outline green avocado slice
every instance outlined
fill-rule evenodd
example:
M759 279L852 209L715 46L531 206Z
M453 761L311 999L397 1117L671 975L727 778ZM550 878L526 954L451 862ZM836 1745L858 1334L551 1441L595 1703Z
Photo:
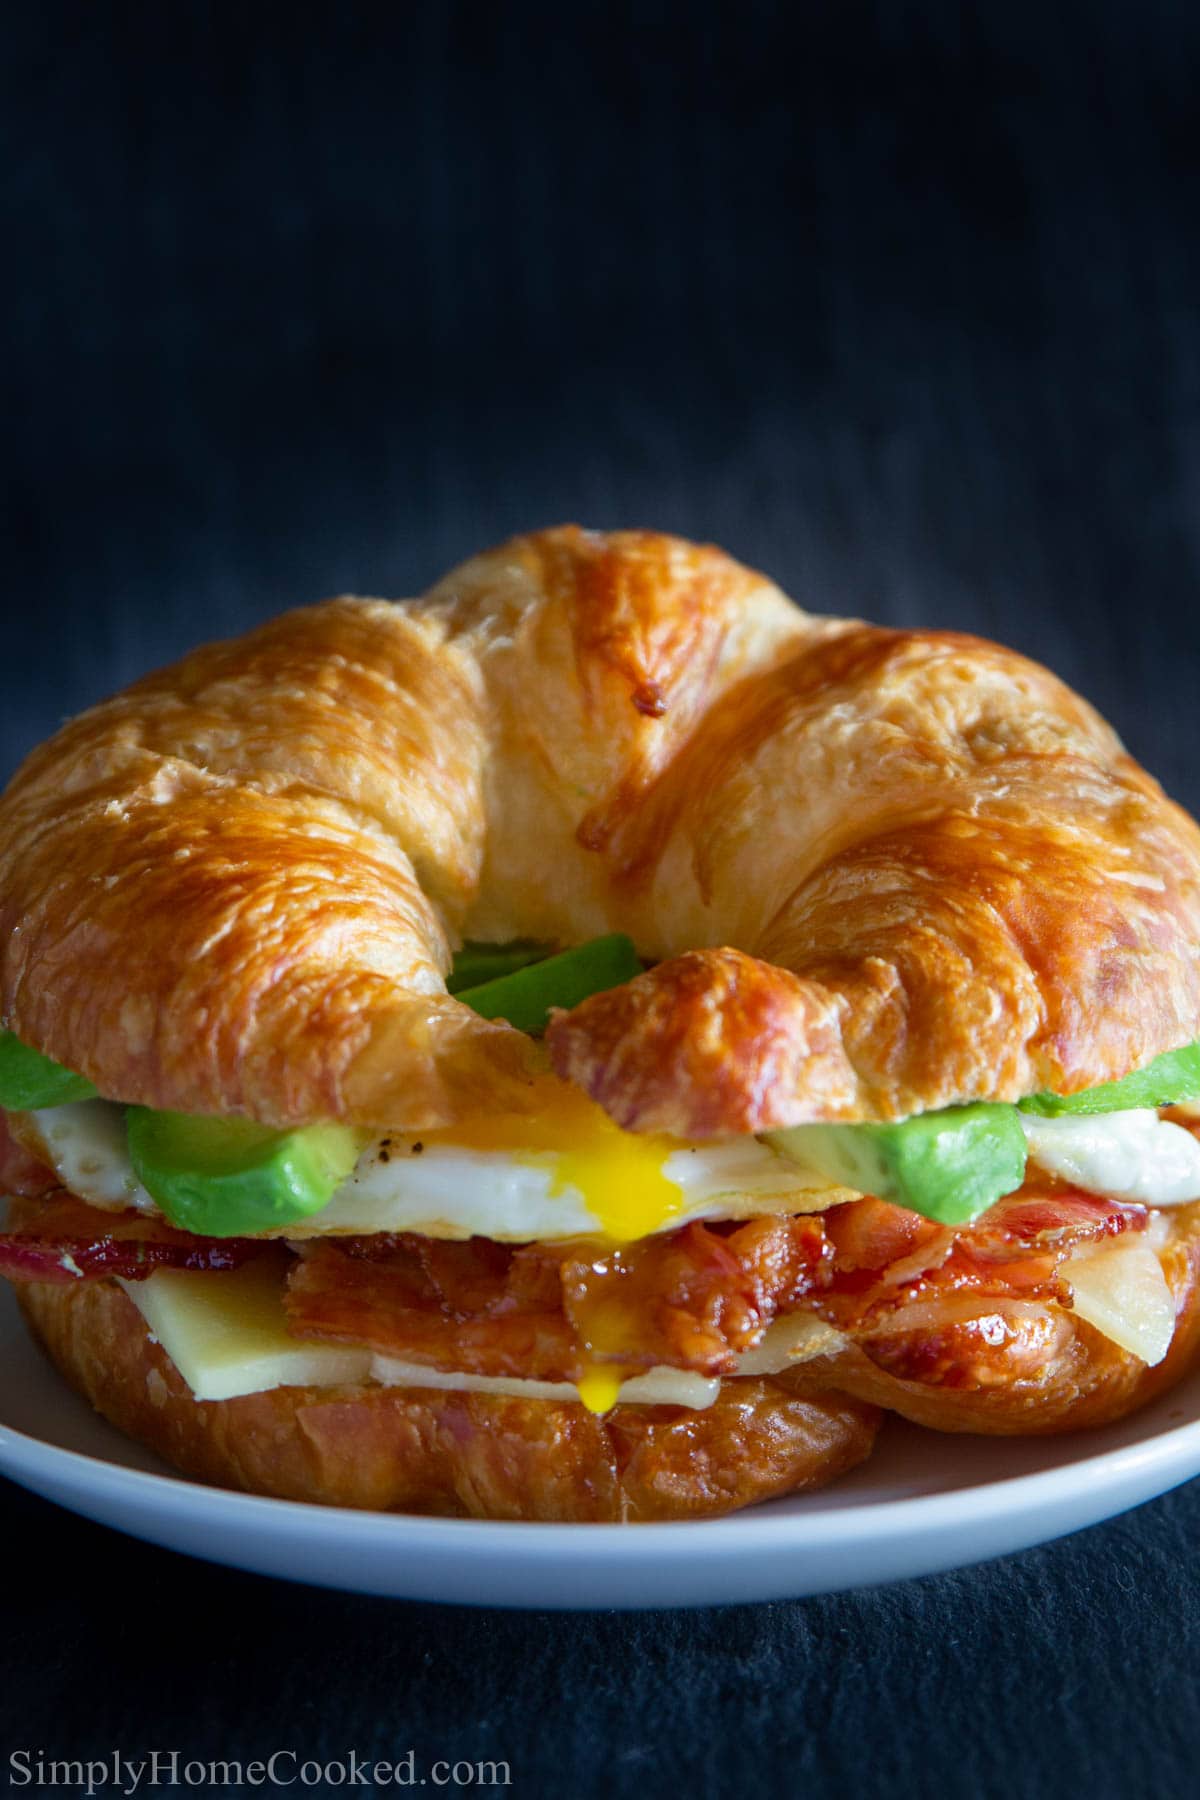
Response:
M127 1111L128 1147L136 1175L173 1225L198 1235L220 1237L253 1234L309 1216L322 1209L353 1170L363 1144L363 1133L335 1123L321 1123L286 1131L274 1131L246 1119L202 1117L132 1106Z
M0 1033L0 1107L10 1111L32 1111L97 1097L97 1090L91 1082L25 1044L9 1030Z
M631 939L623 934L609 934L482 984L458 989L456 997L485 1018L505 1020L520 1030L535 1035L545 1030L552 1007L571 1008L593 994L624 984L644 971Z
M446 981L447 991L456 996L463 990L486 984L550 957L554 951L554 946L529 940L515 940L504 944L497 944L467 941L454 956L452 969Z
M807 1125L767 1134L769 1143L796 1162L850 1188L893 1202L947 1225L967 1224L999 1199L1022 1186L1026 1160L1026 1142L1016 1109L1006 1104L975 1103L914 1116L901 1122L883 1124Z
M1028 1096L1017 1102L1022 1111L1046 1117L1065 1115L1090 1115L1122 1110L1158 1108L1200 1096L1200 1042L1162 1054L1141 1069L1120 1078L1068 1096L1060 1096L1045 1092Z

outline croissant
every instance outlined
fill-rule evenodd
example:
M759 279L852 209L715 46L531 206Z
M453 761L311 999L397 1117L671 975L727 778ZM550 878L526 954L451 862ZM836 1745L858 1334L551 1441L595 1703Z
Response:
M657 968L556 1023L548 1038L556 1067L628 1127L692 1136L761 1130L819 1119L895 1118L965 1100L1087 1088L1196 1036L1200 1025L1200 835L1082 701L1028 660L975 639L814 619L718 552L647 534L590 535L570 528L525 539L465 564L414 606L342 600L279 617L245 639L204 649L82 716L29 758L0 805L0 1013L12 1030L121 1100L291 1124L319 1114L370 1124L443 1125L482 1108L510 1110L532 1068L527 1043L445 996L451 944L460 936L575 941L623 928Z
M819 1122L893 1121L963 1103L1085 1091L1200 1038L1200 830L1132 759L1096 712L1047 670L1007 649L961 633L893 630L810 614L720 551L649 532L598 534L568 526L520 538L468 561L412 603L342 598L282 615L236 641L206 646L81 715L28 757L0 801L0 1024L119 1103L200 1115L241 1115L279 1131L321 1119L411 1136L530 1115L557 1078L627 1132L703 1144ZM1117 1416L1167 1379L1074 1318L1057 1263L1037 1288L1065 1383L1056 1401L1002 1357L986 1375L932 1356L943 1326L913 1327L923 1351L896 1373L863 1319L841 1320L842 1350L765 1382L754 1405L796 1449L760 1475L751 1449L715 1493L666 1430L618 1406L604 1426L554 1418L586 1446L586 1498L570 1501L522 1454L493 1488L445 1446L551 1433L537 1401L459 1401L458 1424L445 1426L447 1399L342 1397L339 1430L392 1471L356 1489L333 1447L302 1481L238 1459L239 1427L203 1407L226 1404L293 1472L314 1397L197 1403L112 1282L27 1286L25 1307L62 1365L110 1415L208 1477L309 1497L545 1517L676 1516L735 1505L835 1472L868 1452L880 1406L950 1429L1052 1429ZM454 952L465 939L573 944L616 930L632 936L646 972L552 1017L543 1042L478 1013L446 990ZM1173 1226L1176 1379L1198 1334L1191 1212ZM737 1267L759 1335L799 1302ZM753 1347L751 1327L710 1354L706 1378L728 1378ZM709 1423L730 1455L733 1379ZM737 1262L715 1228L692 1261ZM150 1373L170 1391L170 1412L145 1403ZM16 1116L11 1135L37 1156L41 1140ZM1118 1207L1097 1232L1143 1227ZM671 1481L646 1475L660 1452Z

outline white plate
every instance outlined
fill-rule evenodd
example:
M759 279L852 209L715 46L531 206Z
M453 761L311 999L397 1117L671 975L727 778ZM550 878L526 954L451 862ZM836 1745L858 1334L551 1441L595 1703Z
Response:
M249 1570L334 1587L404 1598L505 1606L639 1608L781 1599L931 1573L1027 1547L1088 1525L1152 1497L1200 1472L1200 1370L1152 1407L1113 1428L1056 1439L977 1439L935 1435L893 1421L885 1425L874 1457L845 1480L811 1496L779 1501L717 1521L633 1526L497 1523L360 1513L260 1498L205 1487L163 1472L164 1465L117 1434L69 1390L28 1339L7 1284L0 1287L0 1472L79 1513L160 1545Z

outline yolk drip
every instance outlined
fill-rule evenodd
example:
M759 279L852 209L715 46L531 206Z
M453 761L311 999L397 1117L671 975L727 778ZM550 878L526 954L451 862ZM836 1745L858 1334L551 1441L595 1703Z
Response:
M577 1382L581 1401L591 1412L604 1414L616 1403L622 1382L638 1370L639 1316L622 1291L627 1273L620 1251L592 1265L574 1298L574 1310L582 1348L591 1355L605 1360L592 1363Z
M681 1146L669 1136L630 1133L617 1126L602 1109L575 1087L547 1080L542 1105L531 1113L481 1117L443 1131L423 1134L426 1142L439 1142L475 1150L504 1152L520 1163L549 1168L552 1195L576 1189L609 1243L623 1244L655 1232L677 1215L685 1203L682 1185L666 1176L663 1164ZM621 1353L636 1350L637 1322L621 1304L620 1287L624 1272L618 1255L610 1271L598 1264L594 1290L582 1304L581 1339L584 1351L607 1360L592 1363L577 1380L582 1405L595 1414L606 1414L616 1403L623 1380L638 1369L636 1358L623 1362Z
M600 1366L595 1366L583 1372L577 1383L581 1401L591 1413L604 1414L611 1410L617 1400L623 1377L619 1369Z
M663 1164L680 1145L669 1136L625 1132L582 1092L564 1083L547 1082L545 1105L533 1113L484 1117L426 1135L424 1139L473 1149L506 1151L522 1163L551 1166L553 1195L572 1187L579 1192L608 1240L626 1243L657 1230L679 1212L684 1200L682 1187L665 1174Z

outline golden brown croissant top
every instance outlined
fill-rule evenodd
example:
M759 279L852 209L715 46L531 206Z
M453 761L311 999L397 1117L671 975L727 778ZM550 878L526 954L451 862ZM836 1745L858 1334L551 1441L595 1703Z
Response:
M0 1015L8 1028L120 1100L290 1124L321 1116L426 1128L484 1110L522 1107L545 1053L506 1025L486 1022L446 994L443 980L457 936L573 940L624 928L657 967L555 1019L547 1038L555 1066L630 1127L709 1136L821 1119L895 1117L964 1100L1081 1089L1200 1036L1200 834L1085 703L1038 665L979 639L811 617L719 551L648 533L591 534L569 527L519 539L468 562L411 605L343 599L284 615L238 641L206 647L79 717L28 759L0 802Z

